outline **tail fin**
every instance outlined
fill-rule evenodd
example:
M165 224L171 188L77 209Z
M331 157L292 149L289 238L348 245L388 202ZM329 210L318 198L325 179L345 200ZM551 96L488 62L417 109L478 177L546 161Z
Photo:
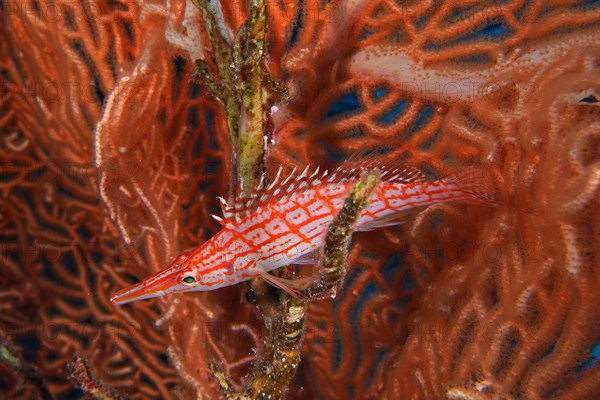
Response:
M490 178L486 176L483 169L478 166L470 166L445 177L442 180L443 183L456 189L462 194L460 199L472 204L477 204L491 206L497 205L494 188Z

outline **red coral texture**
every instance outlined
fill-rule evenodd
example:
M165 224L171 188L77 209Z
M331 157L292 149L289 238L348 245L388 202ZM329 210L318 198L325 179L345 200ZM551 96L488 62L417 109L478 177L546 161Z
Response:
M310 303L301 363L288 398L369 399L594 399L600 397L600 233L597 222L600 205L600 6L595 1L346 1L268 1L268 69L290 92L290 101L273 110L274 131L269 150L269 165L320 165L331 168L354 151L385 147L388 162L413 164L434 179L466 165L482 165L495 187L499 205L494 209L454 204L433 206L399 226L357 235L349 257L347 280L336 299ZM108 299L117 290L163 267L179 252L202 243L219 229L208 215L217 211L216 196L226 194L231 153L223 107L192 74L194 59L210 57L209 40L197 11L190 1L0 1L0 120L1 190L0 325L37 368L54 394L67 398L76 394L65 367L77 350L86 356L96 377L134 399L219 398L219 392L207 366L217 362L238 382L249 369L263 333L259 313L242 299L241 285L212 292L173 296L113 308ZM230 38L247 17L244 3L223 1L217 11L222 33ZM3 397L33 398L33 388L0 379Z

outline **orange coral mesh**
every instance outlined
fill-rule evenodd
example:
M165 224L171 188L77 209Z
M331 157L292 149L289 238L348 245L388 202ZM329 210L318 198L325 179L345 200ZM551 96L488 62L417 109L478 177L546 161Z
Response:
M268 161L273 164L318 164L330 168L358 149L386 147L389 162L407 161L435 178L467 164L482 164L495 184L500 205L495 209L449 205L431 207L401 226L357 236L351 251L346 282L335 300L310 303L302 361L289 398L596 398L600 392L600 369L596 361L600 339L598 214L600 174L600 46L592 39L600 36L600 8L596 2L455 2L333 1L269 2L269 71L290 89L290 101L274 114L275 131ZM240 287L137 303L131 307L114 308L107 300L114 291L158 269L179 252L204 241L219 228L208 216L216 210L215 196L225 194L230 155L223 110L199 82L191 82L192 59L208 55L208 38L191 3L26 1L2 2L0 152L2 158L0 326L23 349L25 358L38 366L54 394L65 396L75 394L64 367L77 349L85 354L98 378L134 398L218 398L218 392L206 366L217 361L239 382L253 359L252 348L259 345L262 327L255 310L241 299ZM245 21L245 5L223 1L224 28L234 32ZM0 382L3 397L31 397L31 390Z

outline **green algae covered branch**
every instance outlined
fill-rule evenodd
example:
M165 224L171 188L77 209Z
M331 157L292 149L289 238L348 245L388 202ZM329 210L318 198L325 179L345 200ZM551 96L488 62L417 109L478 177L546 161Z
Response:
M300 351L303 337L305 321L306 300L294 298L281 291L277 297L265 284L253 283L252 301L256 304L264 318L267 332L262 344L257 353L257 359L242 389L238 391L218 367L210 366L212 371L228 399L283 399L288 386L300 361ZM367 207L379 180L377 175L371 174L362 176L345 200L343 208L336 216L328 228L323 255L319 280L307 289L307 299L319 298L326 293L335 295L335 289L342 281L345 274L347 252L354 228L362 211ZM290 274L290 270L284 270L284 274Z
M49 390L44 379L35 366L25 361L22 356L8 336L0 329L0 363L5 364L21 381L17 383L22 386L29 385L35 389L39 398L45 400L51 400L56 399Z
M211 42L212 50L212 60L198 60L195 77L203 80L207 87L224 104L233 151L232 195L248 196L254 188L264 171L264 161L267 125L265 118L268 106L278 99L286 98L285 90L269 76L264 64L265 36L267 25L265 0L250 0L248 6L248 19L236 34L232 44L219 31L215 16L206 0L193 0L200 11ZM335 295L335 289L344 278L347 252L354 227L362 210L366 207L379 180L376 175L364 175L356 184L345 201L343 208L334 219L327 234L319 276L316 282L306 289L306 299L297 299L283 292L276 292L260 278L251 282L252 291L247 295L258 308L265 322L266 334L256 354L256 362L241 388L237 388L217 365L209 366L227 399L282 399L299 363L305 322L306 300L319 298L326 293ZM280 278L293 279L293 268L287 267L280 270ZM241 193L236 193L241 184Z
M82 390L89 398L97 400L127 400L125 396L98 379L92 370L86 357L77 351L73 356L73 360L68 366L70 373L70 377L74 384Z
M247 196L256 185L258 179L264 170L265 139L265 125L263 116L268 103L272 84L264 65L266 26L266 8L264 0L250 0L248 6L248 19L235 36L233 43L229 43L220 32L215 17L206 0L193 0L200 12L211 41L213 60L217 77L213 77L206 60L196 60L197 70L195 76L203 80L213 95L220 99L225 108L228 128L234 150L234 189L239 186L237 179L241 180L242 194Z
M335 297L337 287L343 280L346 270L347 253L354 228L362 211L368 206L371 197L379 182L379 177L375 174L368 174L362 176L346 199L343 207L329 226L325 241L321 266L320 280L311 285L307 290L309 299L318 298L325 294Z

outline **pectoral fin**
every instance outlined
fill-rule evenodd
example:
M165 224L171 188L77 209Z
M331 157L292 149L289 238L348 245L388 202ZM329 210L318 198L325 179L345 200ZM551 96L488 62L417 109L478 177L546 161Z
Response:
M406 221L411 215L415 215L422 210L427 207L425 206L421 207L414 207L410 209L394 213L382 218L381 218L364 223L362 223L355 228L356 231L361 232L368 231L380 228L388 227L398 225L406 222Z
M283 290L291 296L297 299L306 299L307 295L306 291L310 285L314 282L314 278L309 276L295 279L288 279L275 276L258 267L257 269L260 277L273 286Z
M316 249L311 251L295 259L292 263L292 264L301 265L315 265L319 263L320 255L320 249L318 248Z

